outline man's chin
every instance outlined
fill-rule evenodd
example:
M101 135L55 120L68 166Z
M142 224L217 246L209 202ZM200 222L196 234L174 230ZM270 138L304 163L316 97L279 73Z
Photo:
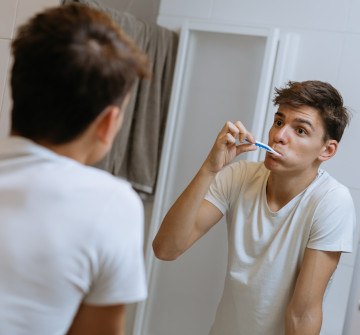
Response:
M271 155L266 155L265 159L264 160L264 165L267 169L271 171L271 170L276 169L280 167L280 161L279 157L278 157Z

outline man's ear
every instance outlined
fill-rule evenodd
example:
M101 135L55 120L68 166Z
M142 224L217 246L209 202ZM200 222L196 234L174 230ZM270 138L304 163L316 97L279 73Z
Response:
M328 160L329 159L334 156L337 151L339 142L335 140L327 140L322 149L319 156L319 160L323 162Z
M102 143L107 144L111 144L115 137L118 131L122 124L123 118L123 112L119 107L111 105L105 108L103 112L99 115L96 126L96 136Z

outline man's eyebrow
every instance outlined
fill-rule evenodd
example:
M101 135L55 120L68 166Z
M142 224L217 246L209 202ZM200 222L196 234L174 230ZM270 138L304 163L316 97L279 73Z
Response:
M294 121L300 123L301 123L308 125L314 132L315 130L315 129L313 125L309 120L301 118L297 118L292 121ZM278 112L275 113L276 116L284 118L286 116L283 113L278 111Z
M315 129L311 122L308 120L300 118L297 118L293 121L300 123L307 124L314 132L315 130Z

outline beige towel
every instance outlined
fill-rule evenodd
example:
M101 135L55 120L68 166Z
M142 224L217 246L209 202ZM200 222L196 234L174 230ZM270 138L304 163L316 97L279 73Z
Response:
M104 6L95 1L88 0L70 1L66 0L62 3L78 2L99 9L109 14L115 22L119 24L128 36L132 38L137 44L150 58L152 65L152 80L143 80L137 81L128 107L125 116L122 128L118 135L110 152L97 166L108 171L114 175L126 178L137 191L152 194L155 190L156 181L160 158L166 121L176 57L178 42L178 36L175 32L151 23L144 22L127 13L123 13L115 9Z

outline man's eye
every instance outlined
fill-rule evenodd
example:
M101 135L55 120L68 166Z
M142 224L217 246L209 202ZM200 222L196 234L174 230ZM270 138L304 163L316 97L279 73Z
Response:
M282 121L280 120L275 120L274 123L274 125L279 127L280 126L282 125Z
M300 128L297 129L298 134L302 135L306 134L306 131L304 129Z

